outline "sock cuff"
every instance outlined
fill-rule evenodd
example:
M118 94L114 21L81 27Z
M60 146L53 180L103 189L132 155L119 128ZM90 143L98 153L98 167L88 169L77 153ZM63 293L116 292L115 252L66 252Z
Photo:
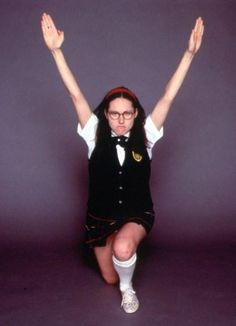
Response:
M112 259L112 260L115 265L122 267L127 267L127 268L135 264L135 263L137 259L137 254L135 253L131 258L126 261L121 261L117 259L113 254Z

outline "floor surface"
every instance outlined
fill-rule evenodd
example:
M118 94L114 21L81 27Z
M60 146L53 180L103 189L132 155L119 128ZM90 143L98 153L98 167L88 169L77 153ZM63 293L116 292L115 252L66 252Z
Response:
M232 326L236 326L236 258L234 249L227 248L223 250L204 248L199 249L173 250L148 246L142 249L135 274L134 283L140 302L140 309L134 314L125 314L120 307L120 295L117 287L105 285L90 260L85 260L81 250L76 251L33 253L27 254L23 252L5 254L1 257L0 276L0 326L55 326L71 326L75 325L96 326L151 325L170 326L179 325Z

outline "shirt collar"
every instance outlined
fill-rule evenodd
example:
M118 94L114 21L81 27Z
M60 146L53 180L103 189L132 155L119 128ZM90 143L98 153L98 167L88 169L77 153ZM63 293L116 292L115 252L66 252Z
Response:
M111 131L111 137L119 137L112 129ZM130 136L130 131L128 132L127 133L122 136L124 136L129 138Z

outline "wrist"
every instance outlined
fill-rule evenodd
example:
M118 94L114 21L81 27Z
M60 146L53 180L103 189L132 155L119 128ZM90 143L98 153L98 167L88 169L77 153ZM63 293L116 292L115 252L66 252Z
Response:
M190 60L192 60L194 57L195 53L191 51L187 48L185 51L185 56Z
M61 48L54 48L56 49L51 49L50 51L53 56L56 56L61 53Z

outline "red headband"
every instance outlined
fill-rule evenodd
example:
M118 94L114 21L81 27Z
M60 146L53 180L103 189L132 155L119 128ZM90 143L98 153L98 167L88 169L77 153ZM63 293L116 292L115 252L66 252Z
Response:
M105 97L106 99L113 95L113 94L120 93L125 93L127 94L135 100L136 100L136 97L133 92L132 92L128 89L122 87L118 87L118 88L113 89L107 93L107 95Z

